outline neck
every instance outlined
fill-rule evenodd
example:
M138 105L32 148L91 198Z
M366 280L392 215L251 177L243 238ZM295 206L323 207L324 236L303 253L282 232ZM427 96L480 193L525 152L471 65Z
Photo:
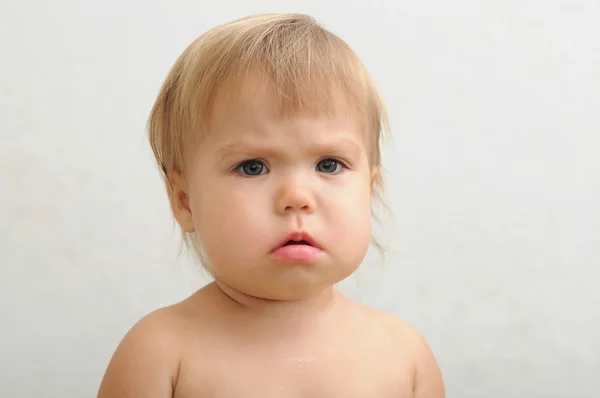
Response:
M332 286L326 288L305 297L293 300L274 300L256 297L243 293L217 281L213 285L218 290L225 300L236 306L239 310L258 319L268 320L269 319L275 319L279 322L287 320L292 322L295 321L319 318L327 315L332 312L342 299L342 295Z

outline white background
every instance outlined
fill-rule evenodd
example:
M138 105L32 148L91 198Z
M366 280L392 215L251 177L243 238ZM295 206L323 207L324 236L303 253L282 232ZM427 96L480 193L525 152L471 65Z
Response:
M323 1L260 0L246 1L18 1L1 0L0 15L0 397L93 397L111 355L125 332L145 313L182 299L205 282L186 254L178 257L178 231L171 218L163 188L144 135L145 122L162 80L178 55L197 36L214 25L253 13L298 11L309 13L342 37L359 53L381 86L391 114L395 138L385 149L389 199L396 221L386 234L390 247L384 267L369 260L356 277L342 284L345 292L357 300L404 317L424 333L437 356L446 381L448 397L467 398L545 397L596 398L600 395L600 5L598 1L437 0Z

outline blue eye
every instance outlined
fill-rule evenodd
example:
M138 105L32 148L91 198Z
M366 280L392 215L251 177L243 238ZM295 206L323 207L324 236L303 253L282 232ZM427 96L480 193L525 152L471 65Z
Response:
M268 171L267 167L262 161L254 159L255 160L250 160L242 162L236 169L236 171L244 175L252 176L256 176L264 174Z
M324 173L333 174L338 172L341 171L344 166L338 161L334 159L328 158L327 159L323 159L319 161L316 167L317 171Z

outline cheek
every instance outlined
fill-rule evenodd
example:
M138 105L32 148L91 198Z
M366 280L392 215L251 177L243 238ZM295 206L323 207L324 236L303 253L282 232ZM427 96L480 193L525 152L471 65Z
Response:
M198 191L191 202L192 213L195 227L207 255L220 257L225 256L246 255L258 246L256 241L259 237L264 236L263 229L267 228L264 212L265 206L264 201L260 199L258 194L253 194L245 190L223 186L213 185L210 190ZM237 250L230 250L233 243Z
M330 208L330 218L328 224L333 227L336 231L331 231L335 239L345 251L351 246L357 246L357 249L362 250L363 242L368 246L370 240L371 228L371 203L370 182L367 176L358 176L360 177L348 184L342 189L336 191L334 196L332 196L329 204Z

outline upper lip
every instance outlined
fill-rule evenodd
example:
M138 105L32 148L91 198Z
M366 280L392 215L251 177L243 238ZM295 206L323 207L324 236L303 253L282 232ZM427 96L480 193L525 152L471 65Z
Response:
M316 242L308 233L301 231L296 231L298 232L293 232L286 236L286 238L281 241L275 249L282 247L287 243L291 241L297 241L295 242L305 241L311 246L316 248L320 248Z

